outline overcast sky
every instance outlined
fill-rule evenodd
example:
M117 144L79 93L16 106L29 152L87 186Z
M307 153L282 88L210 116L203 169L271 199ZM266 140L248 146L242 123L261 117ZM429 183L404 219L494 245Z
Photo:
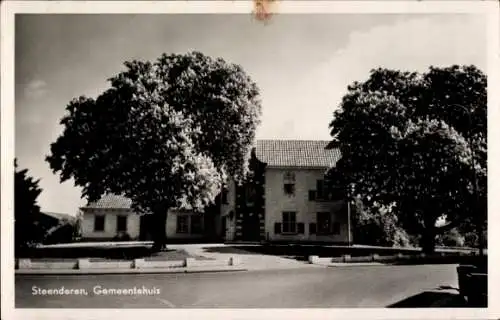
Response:
M240 64L260 87L263 104L262 124L257 131L257 138L312 139L329 139L328 125L337 106L348 85L354 81L366 79L371 68L382 67L424 71L431 65L474 64L486 72L486 24L483 16L463 15L381 15L277 15L268 26L255 21L248 15L38 15L16 16L16 120L16 157L21 168L28 168L33 176L40 178L43 191L39 199L42 210L74 214L85 201L80 199L80 191L71 181L60 185L58 176L53 175L44 159L50 145L62 131L59 122L69 101L79 95L96 96L109 85L105 81L120 70L123 62L130 59L155 59L162 53L180 53L195 50Z

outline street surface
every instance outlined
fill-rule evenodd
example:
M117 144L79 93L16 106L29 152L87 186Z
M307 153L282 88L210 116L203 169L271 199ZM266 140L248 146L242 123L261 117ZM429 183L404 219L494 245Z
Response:
M413 266L370 266L302 268L283 270L267 270L242 272L178 274L99 275L67 275L63 276L49 275L15 275L15 308L275 308L388 307L397 303L401 307L458 307L456 265L415 265ZM71 290L77 293L87 292L88 295L69 294L65 295L39 295L46 289L58 289L64 286L67 291ZM125 289L136 294L126 295L105 295L95 294L94 290L102 292L106 289ZM143 295L144 289L149 289L152 295Z

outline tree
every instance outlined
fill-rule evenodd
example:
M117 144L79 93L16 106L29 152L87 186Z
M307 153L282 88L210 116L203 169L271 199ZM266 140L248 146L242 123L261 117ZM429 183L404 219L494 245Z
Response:
M356 82L349 87L330 125L333 140L329 147L340 147L342 158L328 175L344 186L349 198L359 197L366 207L390 207L398 222L411 234L420 236L422 249L426 252L433 252L436 235L452 228L466 219L486 222L486 167L487 136L486 125L486 76L474 66L452 66L447 68L431 68L424 74L382 69L371 70L369 79L362 83ZM442 227L435 226L439 217L446 217L447 223ZM475 176L478 182L477 194L474 188ZM472 151L476 166L472 167Z
M155 227L152 231L155 249L162 247L166 240L165 228L168 209L173 208L201 211L213 202L228 176L239 180L245 175L246 163L261 111L258 88L240 66L229 63L220 58L214 59L198 52L185 54L163 54L155 62L137 61L125 62L126 70L109 79L111 87L95 99L84 97L72 100L66 108L68 113L61 121L65 131L51 146L51 154L46 158L53 171L60 173L62 182L73 177L76 185L83 188L82 196L93 202L107 193L123 195L131 199L133 208L138 212L152 213Z
M15 248L18 254L20 250L28 248L38 243L42 240L44 231L37 224L37 219L40 214L40 208L37 203L37 199L42 191L39 187L39 181L28 175L28 169L18 170L17 160L14 161L15 171L15 175L14 224L14 228Z

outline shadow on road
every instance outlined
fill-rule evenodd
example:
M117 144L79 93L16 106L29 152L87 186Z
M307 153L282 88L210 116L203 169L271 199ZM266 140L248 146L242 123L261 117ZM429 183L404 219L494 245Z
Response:
M447 256L430 256L423 258L419 258L418 256L410 257L403 259L392 261L387 262L387 264L394 265L411 265L434 264L464 264L469 265L469 264L482 266L485 271L487 267L487 256L469 255L449 255Z
M446 308L463 308L468 307L458 293L441 292L431 291L425 291L418 294L407 298L398 302L388 306L388 308L423 308L427 307Z

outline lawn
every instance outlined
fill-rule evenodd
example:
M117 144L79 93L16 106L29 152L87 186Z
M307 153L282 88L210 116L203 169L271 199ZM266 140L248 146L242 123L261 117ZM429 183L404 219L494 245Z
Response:
M170 261L183 260L187 258L194 258L198 260L207 260L207 258L199 256L193 256L182 250L167 249L160 252L153 252L149 244L139 244L117 245L96 244L94 245L90 244L83 246L47 246L38 248L34 248L20 254L15 258L28 258L39 261L59 261L74 260L80 258L87 258L91 261L122 260L131 260L141 258L151 261Z

